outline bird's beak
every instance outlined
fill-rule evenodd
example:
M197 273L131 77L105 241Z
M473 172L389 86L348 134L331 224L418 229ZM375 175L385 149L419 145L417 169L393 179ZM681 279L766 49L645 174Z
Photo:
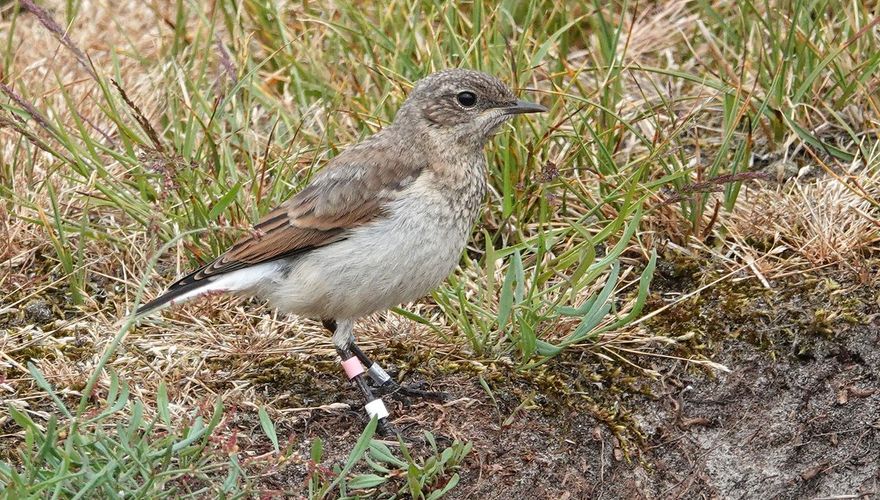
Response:
M511 115L515 114L536 113L549 111L548 109L542 105L522 100L517 100L513 105L503 108L505 114Z

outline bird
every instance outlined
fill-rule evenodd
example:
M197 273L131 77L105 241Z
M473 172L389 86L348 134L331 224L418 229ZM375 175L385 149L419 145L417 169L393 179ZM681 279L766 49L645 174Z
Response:
M548 111L543 105L518 99L507 85L488 73L456 67L433 73L417 82L397 112L391 124L361 142L344 149L315 174L306 187L262 217L251 230L216 259L175 281L164 293L136 310L137 318L203 295L222 293L259 297L281 312L317 319L329 330L344 372L364 397L367 416L378 420L379 430L390 434L389 412L366 379L379 388L401 389L400 385L356 345L354 322L371 314L422 298L445 280L457 266L483 204L488 185L485 146L505 122L517 115Z

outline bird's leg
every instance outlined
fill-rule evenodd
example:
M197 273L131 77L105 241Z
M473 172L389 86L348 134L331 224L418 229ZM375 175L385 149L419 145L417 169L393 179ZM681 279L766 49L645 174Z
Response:
M351 351L360 361L366 367L367 373L377 386L382 387L391 384L395 386L399 385L393 379L380 365L369 358L357 345L353 334L348 337L349 341L345 348ZM337 328L337 323L333 320L324 320L322 323L325 328L335 335Z
M387 394L393 396L406 396L416 398L430 399L440 401L445 401L449 399L448 394L441 392L425 391L411 385L401 385L376 362L372 360L357 346L354 335L352 333L348 338L351 342L343 347L355 355L367 370L367 373L376 385L377 390L382 394ZM334 340L336 337L337 326L335 320L323 321L324 327L334 334ZM337 343L337 350L340 349ZM346 339L339 339L343 341Z
M366 403L364 408L370 418L377 417L378 421L377 427L381 435L391 435L395 433L388 419L389 414L381 398L375 397L366 380L364 366L352 347L354 346L353 321L347 320L338 322L332 321L324 321L324 326L333 333L332 339L337 352L342 360L342 366L347 376L363 395Z
M356 344L353 339L350 348L360 361L367 367L369 375L377 385L381 394L399 395L444 401L448 400L448 395L442 392L425 391L412 386L399 384L397 381L383 370L379 364L371 360Z
M393 378L376 362L372 360L359 348L353 339L350 348L354 354L364 365L367 369L367 372L370 377L375 383L380 388L387 385L397 385Z

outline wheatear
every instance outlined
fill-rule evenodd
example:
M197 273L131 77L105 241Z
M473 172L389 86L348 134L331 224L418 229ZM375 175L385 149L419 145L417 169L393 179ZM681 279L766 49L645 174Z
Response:
M316 174L308 186L262 218L251 233L235 243L217 259L173 283L164 294L137 310L138 316L208 293L224 292L264 298L281 311L322 320L331 332L345 372L366 397L366 413L379 419L380 429L386 429L388 413L381 399L375 397L364 375L368 374L380 387L398 387L388 374L357 347L352 327L356 319L420 298L443 281L456 267L480 210L487 187L484 146L499 126L515 115L547 111L543 106L516 99L509 88L492 76L472 70L452 69L432 74L417 83L390 126L339 154Z

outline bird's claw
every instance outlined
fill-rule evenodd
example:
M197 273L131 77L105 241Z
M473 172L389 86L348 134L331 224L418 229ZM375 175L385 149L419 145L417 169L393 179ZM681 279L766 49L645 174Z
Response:
M414 435L400 429L396 426L386 419L380 419L377 428L377 434L382 437L387 439L388 443L402 442L409 447L416 447L427 446L428 442L424 436Z
M450 397L447 393L434 391L427 391L422 389L426 384L422 382L406 385L399 384L392 381L379 387L378 390L381 394L390 396L395 399L408 398L415 398L426 399L441 402L449 401Z
M380 436L385 437L394 437L399 435L399 432L393 424L386 418L379 419L377 426L377 431Z

